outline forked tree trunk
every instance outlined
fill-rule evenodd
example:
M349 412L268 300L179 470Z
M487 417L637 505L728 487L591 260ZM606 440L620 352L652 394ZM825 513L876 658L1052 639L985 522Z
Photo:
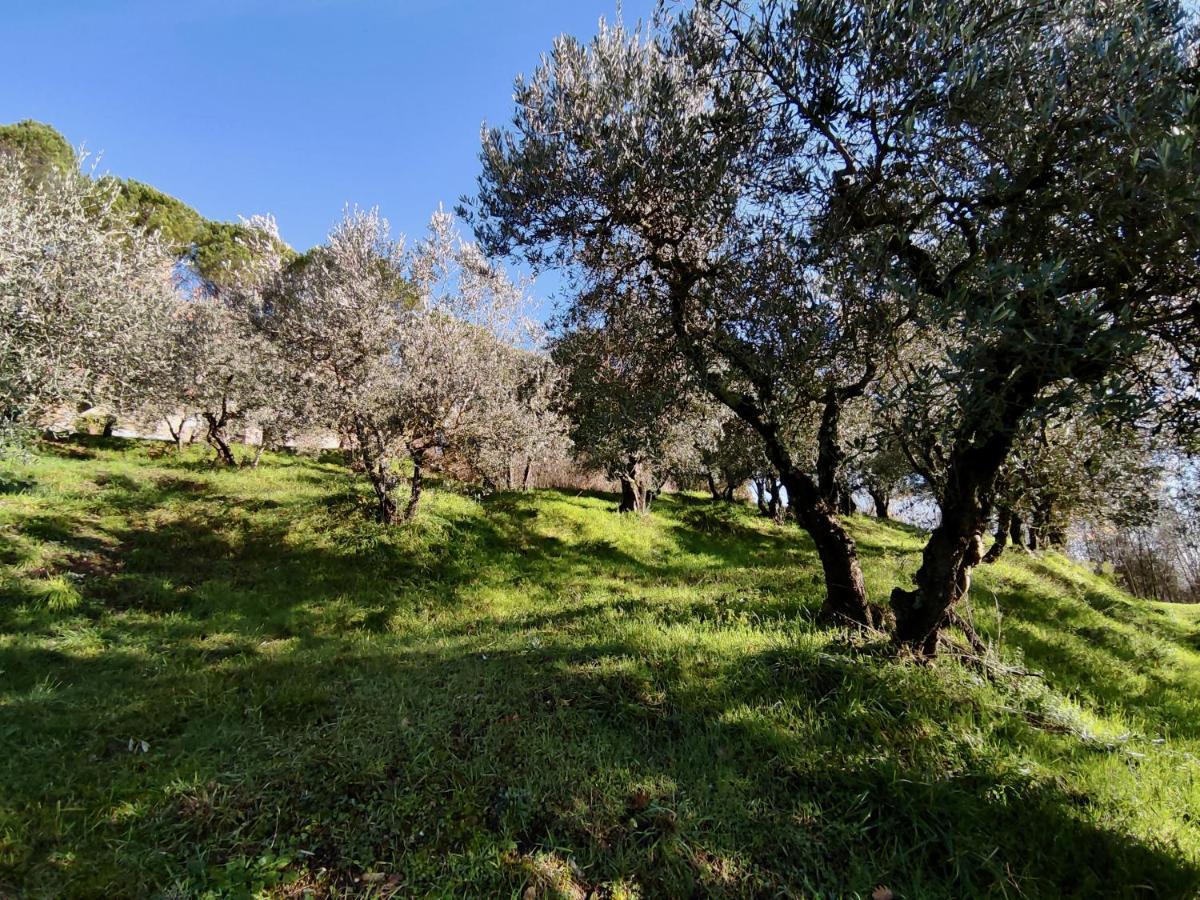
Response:
M636 513L641 514L646 512L648 507L646 498L647 492L644 486L636 478L623 475L620 477L621 491L621 499L618 509L619 513Z
M182 418L178 430L173 426L169 417L164 417L169 432L175 445L177 454L182 453L183 445L183 439L186 417Z
M768 516L771 514L766 495L766 485L764 480L755 479L754 482L757 507L760 513L764 516Z
M220 463L231 466L236 465L236 461L225 434L226 417L223 413L220 417L208 412L203 414L208 426L206 440L213 448Z
M895 641L931 657L936 655L940 629L946 625L950 611L969 589L971 570L981 560L982 535L987 519L986 512L977 501L972 491L944 507L942 521L931 534L922 554L922 564L915 577L916 589L911 591L895 588L892 594L892 604L896 617Z
M994 539L991 546L982 558L982 562L988 564L994 563L1001 557L1008 542L1012 516L1011 510L1007 507L1000 507L997 513L997 528L994 534Z
M640 514L647 512L654 493L646 483L646 476L642 465L630 458L625 470L618 475L621 487L621 499L618 509L620 513L634 512Z
M784 517L784 508L781 493L781 485L778 480L772 479L770 490L770 500L768 506L768 514L775 522L782 522Z
M780 433L780 424L767 414L768 407L752 394L745 393L724 377L712 363L703 345L691 331L688 324L693 281L681 277L670 284L672 326L683 350L697 370L705 374L705 382L711 394L756 431L762 437L765 451L779 474L788 494L790 507L798 522L811 536L822 564L826 587L822 613L825 620L857 626L876 627L884 624L886 612L869 603L855 543L837 519L833 507L822 499L817 483L794 463L790 452ZM870 378L865 376L858 386L843 389L842 394L860 392Z
M352 426L352 435L347 433L342 452L352 455L354 469L360 466L372 486L376 501L375 512L377 521L388 526L396 520L397 506L394 494L397 478L392 469L389 458L383 454L382 448L371 440L373 432L369 422L355 416Z

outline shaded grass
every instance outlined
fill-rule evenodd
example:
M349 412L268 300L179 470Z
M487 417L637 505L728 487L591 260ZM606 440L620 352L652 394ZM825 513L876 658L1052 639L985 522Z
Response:
M260 470L214 471L195 453L178 460L154 446L96 439L53 447L9 479L23 486L0 499L0 895L97 896L292 894L486 896L866 896L880 883L902 896L1192 896L1200 886L1197 771L1200 659L1195 612L1137 601L1059 557L1011 555L976 577L973 616L1008 661L1046 672L1046 678L986 679L946 659L929 668L893 658L885 646L814 626L822 585L810 544L800 532L688 497L664 498L647 520L616 516L612 497L551 492L499 495L482 502L436 490L413 526L384 530L360 514L365 501L336 462L268 455ZM921 535L910 529L853 518L871 592L878 597L916 568Z

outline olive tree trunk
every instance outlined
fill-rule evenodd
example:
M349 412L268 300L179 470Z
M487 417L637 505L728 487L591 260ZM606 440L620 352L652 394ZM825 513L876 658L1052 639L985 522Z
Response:
M709 490L713 500L717 501L721 499L721 494L713 474L711 470L706 470L705 473Z
M403 517L405 521L410 521L414 516L418 507L422 493L424 480L423 471L423 454L415 453L412 455L413 471L410 480L410 494L409 499L405 507Z
M915 580L915 590L893 589L891 600L896 619L895 642L929 656L936 655L940 630L949 622L955 604L968 593L972 570L982 559L982 538L991 517L991 500L998 475L1010 452L1019 422L1032 405L1041 385L1028 371L1012 378L1003 366L995 366L998 373L987 383L979 386L977 411L964 417L957 429L939 499L942 520L929 536Z
M833 506L823 498L817 482L794 462L780 427L762 393L748 393L726 378L723 366L713 359L708 348L688 326L692 283L686 278L672 280L670 291L672 326L683 351L697 371L703 374L703 382L710 394L756 431L763 440L764 448L788 493L790 506L798 522L812 538L823 568L827 592L820 612L826 621L862 627L877 627L884 624L886 613L869 602L855 543L838 520ZM827 439L836 437L836 413L840 413L839 392L832 391L835 409L823 422ZM869 380L870 372L857 384L840 389L842 397L862 392ZM825 447L827 467L831 448Z
M208 412L202 413L207 425L206 442L215 450L217 461L222 464L232 466L237 464L226 435L227 415L223 409L219 415Z
M1001 557L1008 542L1011 527L1012 515L1011 510L1007 507L999 507L997 514L997 528L994 534L994 541L982 559L983 563L991 564L995 562Z
M890 498L887 492L881 488L876 488L872 487L867 489L873 504L876 517L881 520L889 520L889 510L888 510Z
M621 486L621 498L618 509L619 513L635 513L642 514L648 511L647 491L643 484L635 477L621 475L619 479Z
M174 444L177 454L182 453L184 432L187 419L186 417L181 418L178 428L174 426L169 416L165 416L164 419Z

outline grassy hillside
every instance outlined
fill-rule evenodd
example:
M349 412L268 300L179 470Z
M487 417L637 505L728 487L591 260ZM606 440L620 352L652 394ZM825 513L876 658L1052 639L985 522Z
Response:
M260 470L214 471L195 452L181 460L154 446L99 441L47 447L7 476L0 499L0 896L189 896L416 895L557 897L868 896L882 884L901 897L1193 896L1200 888L1200 621L1196 611L1137 601L1058 556L1009 556L976 577L973 617L1009 666L1046 674L992 676L947 659L929 667L895 658L887 646L813 625L822 590L813 552L801 532L690 498L666 498L646 521L615 515L611 498L550 492L476 499L436 490L413 526L386 530L363 519L348 475L335 463L269 455ZM871 590L878 598L916 566L920 537L906 528L853 518Z

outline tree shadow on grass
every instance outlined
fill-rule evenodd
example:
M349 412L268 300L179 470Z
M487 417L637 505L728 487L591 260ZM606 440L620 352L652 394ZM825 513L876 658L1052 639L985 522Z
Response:
M399 873L413 893L451 889L510 892L521 887L522 862L541 852L568 855L588 888L633 878L649 896L815 894L862 895L884 882L901 896L1144 896L1185 897L1200 886L1196 863L1103 825L1098 801L965 742L949 749L929 725L963 720L963 703L920 671L851 655L779 649L720 660L700 673L686 656L649 656L638 643L594 637L582 645L482 652L485 639L462 638L438 650L364 641L301 639L281 652L259 646L208 661L204 668L160 668L147 655L53 656L4 647L0 666L61 672L63 685L0 709L0 728L22 721L23 739L4 762L9 803L60 802L69 807L86 795L137 798L135 818L89 826L74 813L27 851L19 873L28 887L55 882L71 895L72 878L105 871L132 889L163 886L183 874L187 855L203 854L199 885L230 859L284 846L294 851L291 866L318 870L347 889L368 869ZM144 858L142 870L119 872L125 844L178 847L184 858ZM42 748L69 735L60 760L40 759ZM76 856L65 873L49 860L68 850ZM147 753L127 750L130 737L149 744ZM486 864L457 869L472 854Z
M1003 613L1002 628L1006 645L1016 644L1028 668L1044 672L1055 689L1086 702L1096 713L1117 714L1130 721L1139 721L1181 737L1200 737L1200 702L1187 684L1171 651L1171 645L1184 643L1185 637L1166 638L1150 632L1129 632L1118 627L1123 620L1106 618L1085 600L1048 597L1010 589L991 592ZM995 624L977 624L983 636L995 638Z
M150 479L111 487L113 508L135 519L169 509L153 528L112 525L100 544L121 549L122 568L83 579L84 610L40 610L0 648L4 703L0 705L0 798L14 812L1 880L32 895L144 894L180 883L195 893L218 884L229 863L287 851L286 866L354 891L367 871L396 872L406 892L487 895L520 891L538 854L570 856L587 888L631 878L649 896L863 895L882 882L903 896L1190 896L1200 884L1196 861L1104 824L1105 808L1060 780L1035 777L1016 754L972 737L979 701L925 670L819 642L736 651L667 635L664 626L693 626L744 640L744 625L782 625L813 605L805 591L779 595L778 584L796 577L798 532L713 535L689 527L670 503L665 539L684 558L644 556L607 538L570 540L544 530L528 501L506 501L450 523L417 567L405 543L386 535L354 552L288 535L289 515L226 518L228 501L211 491ZM663 604L642 596L650 588L688 578L707 563L730 582L716 594ZM478 591L516 585L529 590L527 615L470 614ZM1054 743L1064 757L1079 751L1075 736L1038 733L1024 716L1007 714L1012 748L1034 738ZM537 609L537 600L609 580L623 588L605 599ZM424 610L461 615L398 634L389 627L393 614ZM64 543L84 537L70 517L44 517L37 539ZM63 640L84 618L96 632L77 646ZM639 627L614 629L614 615Z

